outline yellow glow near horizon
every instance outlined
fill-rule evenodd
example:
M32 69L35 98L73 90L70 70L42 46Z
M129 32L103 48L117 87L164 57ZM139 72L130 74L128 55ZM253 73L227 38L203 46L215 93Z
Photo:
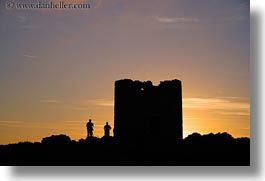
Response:
M203 134L222 132L227 132L231 134L235 137L250 137L250 128L248 120L250 119L249 108L249 104L245 102L238 102L238 98L215 99L189 98L183 98L183 136L184 138L193 133L196 132ZM8 127L13 133L11 137L9 132L3 133L1 134L6 134L6 137L1 137L0 142L3 144L14 143L20 141L35 141L39 142L44 137L59 134L65 134L69 136L74 140L85 139L87 135L86 128L86 121L91 118L94 123L94 136L98 137L102 137L104 133L103 128L107 120L113 128L114 126L113 101L109 100L92 100L90 101L82 101L92 103L93 101L93 105L99 105L94 107L93 114L88 114L86 109L74 109L75 115L80 117L80 119L71 120L68 116L58 123L56 121L48 123L43 122L11 121L1 121L0 124L2 129ZM41 101L43 102L56 103L55 101ZM110 135L113 135L112 130Z

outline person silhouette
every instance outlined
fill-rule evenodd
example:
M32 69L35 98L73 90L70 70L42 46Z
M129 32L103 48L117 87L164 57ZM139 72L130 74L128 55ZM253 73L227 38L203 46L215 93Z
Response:
M110 136L110 133L111 127L108 123L107 121L106 124L104 127L104 132L105 136Z
M94 124L93 124L91 119L89 119L89 123L88 121L86 125L87 129L87 138L94 136L93 135L93 130Z

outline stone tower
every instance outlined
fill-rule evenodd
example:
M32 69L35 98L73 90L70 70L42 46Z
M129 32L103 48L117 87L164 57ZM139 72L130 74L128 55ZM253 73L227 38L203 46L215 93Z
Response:
M181 81L177 80L163 81L157 86L153 86L151 81L144 82L129 80L131 79L126 79L122 80L115 81L115 96L114 119L114 137L121 143L136 144L161 143L170 144L178 142L182 140L183 131L182 130L182 94Z

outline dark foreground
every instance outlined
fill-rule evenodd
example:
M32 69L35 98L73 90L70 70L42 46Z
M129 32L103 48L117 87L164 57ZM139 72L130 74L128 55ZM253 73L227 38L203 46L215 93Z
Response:
M166 145L162 143L138 145L122 145L117 143L113 137L104 137L100 139L96 138L92 138L85 140L71 141L69 137L62 135L48 137L43 139L41 143L31 143L27 142L0 146L0 165L54 165L58 166L65 165L86 165L97 166L104 165L117 166L121 165L142 166L146 165L157 166L161 166L165 165L170 166L188 166L192 165L205 166L250 166L250 138L242 138L234 139L228 133L201 135L195 133L185 138L182 143L174 143Z

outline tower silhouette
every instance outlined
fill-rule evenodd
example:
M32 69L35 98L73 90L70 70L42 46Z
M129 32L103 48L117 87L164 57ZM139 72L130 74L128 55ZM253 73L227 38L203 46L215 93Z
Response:
M181 81L179 80L162 81L158 86L153 86L151 81L144 82L129 80L131 79L125 79L123 80L119 80L115 82L115 96L114 119L114 137L121 143L136 144L145 143L174 143L182 140L182 94Z

